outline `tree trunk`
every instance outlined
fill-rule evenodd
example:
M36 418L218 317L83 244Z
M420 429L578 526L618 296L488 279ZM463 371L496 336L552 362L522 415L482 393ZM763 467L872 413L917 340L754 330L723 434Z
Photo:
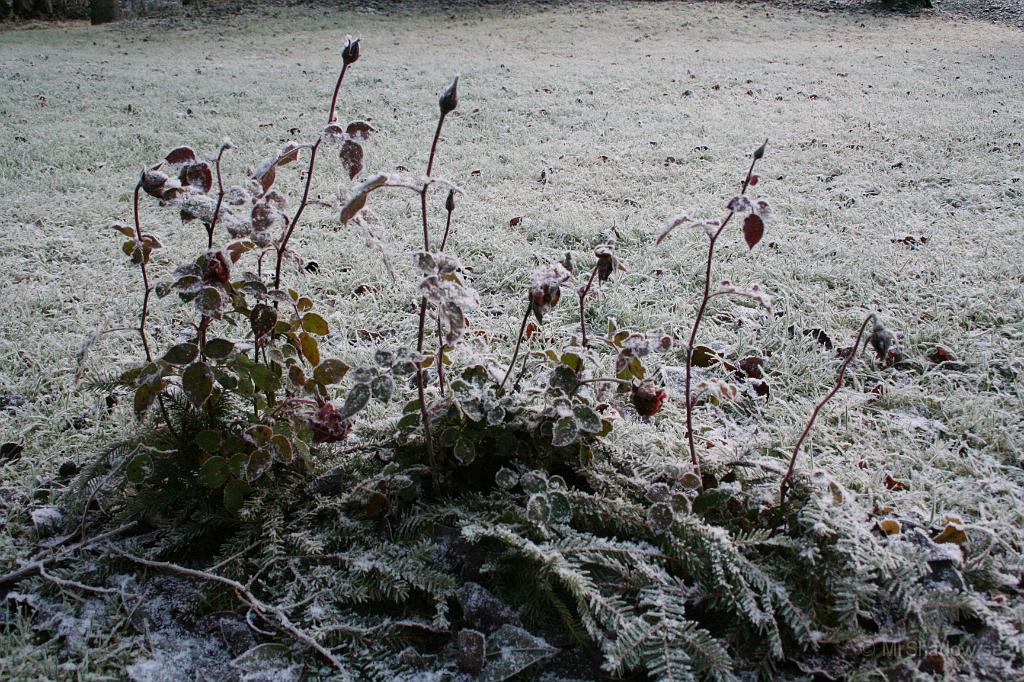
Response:
M90 19L92 24L99 24L111 22L120 19L121 14L119 0L90 0Z

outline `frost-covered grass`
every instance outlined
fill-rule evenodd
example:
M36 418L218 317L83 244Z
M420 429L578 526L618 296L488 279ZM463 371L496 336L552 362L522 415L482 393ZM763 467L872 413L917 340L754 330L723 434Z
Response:
M339 109L343 119L370 117L383 132L367 149L368 169L422 168L436 117L436 95L455 73L461 74L459 110L446 126L437 168L468 190L456 209L456 234L448 249L472 268L484 308L473 321L507 357L516 332L529 270L567 250L583 265L614 224L621 235L618 254L628 270L588 305L595 331L610 317L633 329L666 328L685 339L699 296L705 237L680 229L658 250L652 241L666 218L682 208L716 219L742 179L749 153L768 136L759 189L772 198L777 219L753 253L736 237L722 240L717 278L766 283L783 315L767 326L719 302L699 340L729 344L737 355L769 353L770 401L698 412L701 428L714 429L720 458L787 451L834 375L836 358L787 328L821 328L845 346L865 312L877 309L922 371L859 368L819 421L803 459L878 505L929 516L953 513L1007 543L1007 570L1015 574L1024 536L1022 381L1024 374L1023 124L1024 39L1015 29L931 19L808 14L753 6L653 4L526 11L509 17L494 9L397 15L292 9L203 23L128 23L104 29L77 25L0 34L0 217L0 312L0 394L24 396L25 405L0 412L1 440L25 443L21 458L0 470L0 564L7 568L33 551L28 511L42 503L61 462L83 460L132 424L128 405L106 414L102 399L75 386L76 352L91 330L133 324L139 302L138 272L129 267L108 224L128 217L136 171L179 143L212 150L226 134L241 148L225 158L226 176L237 178L286 139L315 136L346 32L364 35L363 58L346 81ZM341 229L331 212L311 207L296 239L322 270L303 284L317 292L331 321L333 355L358 359L368 355L367 335L389 345L414 338L414 278L392 282L355 230ZM612 445L641 458L650 449L684 451L682 405L676 400L651 424L619 429ZM374 203L400 274L419 239L417 201L402 196ZM140 357L137 336L106 335L89 356L87 369ZM0 677L9 677L26 632L15 626L0 638ZM544 323L549 336L568 336L577 326L571 295ZM206 234L148 206L144 224L157 233L192 229L198 249ZM941 371L926 359L938 343L954 351L964 370ZM321 163L314 187L327 198L341 178L338 163ZM57 675L53 651L39 650L38 676ZM178 313L168 299L153 314L168 322ZM918 249L891 240L909 235L929 237ZM83 663L89 671L115 666L100 656ZM886 475L908 484L906 492L885 487ZM884 383L881 397L864 388L865 380ZM285 187L298 187L297 171L287 168Z

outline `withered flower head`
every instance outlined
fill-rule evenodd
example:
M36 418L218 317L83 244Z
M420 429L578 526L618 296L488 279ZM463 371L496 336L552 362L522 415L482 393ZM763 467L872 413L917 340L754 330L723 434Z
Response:
M902 354L899 348L896 334L885 327L881 322L878 317L873 315L873 327L872 332L868 339L869 343L879 359L884 363L890 360L897 362L902 358Z
M347 36L346 43L342 51L342 56L343 64L347 66L357 61L360 55L360 38L352 39L351 36Z
M311 415L307 422L313 434L313 443L335 443L344 441L351 433L353 427L351 419L341 418L332 403L326 402L321 405L316 412Z
M458 76L454 80L442 94L439 99L439 103L441 116L445 116L452 111L456 109L458 102L458 92L457 88L458 82Z
M538 321L543 322L543 316L557 304L560 298L562 283L569 279L571 272L561 263L552 263L536 269L530 276L529 292L532 310Z
M230 282L230 267L229 262L222 251L209 251L207 255L206 263L203 274L204 280L208 283L218 283L227 286Z
M633 405L637 412L642 416L646 418L650 417L660 411L667 396L666 392L651 381L646 381L632 387L630 398Z
M760 160L764 156L768 140L766 138L765 142L760 145L755 151L753 155L753 160Z
M606 244L600 246L595 249L595 256L597 260L597 274L599 282L606 282L618 267L617 259L611 246Z

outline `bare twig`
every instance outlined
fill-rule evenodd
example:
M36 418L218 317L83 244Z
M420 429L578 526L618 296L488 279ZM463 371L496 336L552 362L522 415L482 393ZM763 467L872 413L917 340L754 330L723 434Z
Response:
M73 553L122 534L133 529L138 525L134 522L130 522L119 527L90 539L81 541L75 544L65 546L52 555L40 557L29 562L17 569L0 576L0 587L15 583L27 577L38 574L46 564L65 560Z
M44 565L40 564L38 571L40 577L61 587L65 588L78 590L86 592L91 592L105 594L115 594L121 592L118 589L101 587L90 585L77 581L63 578L52 574L46 571Z
M222 205L225 194L222 178L221 165L222 158L224 151L230 147L229 143L226 141L221 146L216 157L215 164L218 187L218 196L214 212L213 218L210 224L206 226L208 235L208 249L213 249L213 237L216 226L219 220Z
M513 356L508 369L499 387L503 388L511 373L519 353L521 344L530 314L533 308L532 298L528 303L518 334Z
M787 470L780 483L780 506L784 504L786 492L791 485L798 454L803 443L811 429L818 415L827 402L836 394L843 385L846 369L857 354L857 350L864 332L868 324L877 318L873 313L865 318L859 329L850 353L846 357L840 367L835 385L825 397L816 405L793 450Z
M151 568L222 585L229 588L259 616L270 622L274 622L277 628L315 651L348 679L350 679L350 673L341 661L328 649L319 643L311 636L292 622L282 608L264 602L255 596L250 589L238 581L209 572L189 568L172 563L152 560L133 555L113 546L108 546L111 551L134 563Z
M586 326L584 314L585 312L585 299L589 292L593 282L601 265L596 265L592 271L585 286L578 291L581 329L581 344L585 349L588 345L586 331Z
M140 264L144 287L144 294L138 330L141 337L147 362L152 362L152 356L146 332L146 323L148 315L148 304L152 289L149 283L146 255L143 254ZM142 187L142 180L141 176L134 190L133 203L133 212L135 232L139 247L142 248L144 244L142 240L143 236L140 225L139 194Z
M317 152L322 139L318 139L311 148L310 156L303 195L295 214L289 223L285 233L276 247L276 258L274 284L274 289L280 289L281 271L283 259L290 239L308 202L308 198L312 179Z

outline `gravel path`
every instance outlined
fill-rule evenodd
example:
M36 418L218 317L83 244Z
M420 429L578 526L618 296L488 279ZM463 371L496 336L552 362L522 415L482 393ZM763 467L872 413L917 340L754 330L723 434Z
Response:
M1024 0L933 0L936 9L940 12L975 19L986 20L1015 26L1024 30Z
M986 21L1013 26L1024 30L1024 0L931 0L933 6L929 9L895 10L884 7L879 0L763 0L769 4L782 7L808 9L825 12L835 11L846 12L887 13L901 11L913 15L933 15ZM762 4L762 0L752 1Z

